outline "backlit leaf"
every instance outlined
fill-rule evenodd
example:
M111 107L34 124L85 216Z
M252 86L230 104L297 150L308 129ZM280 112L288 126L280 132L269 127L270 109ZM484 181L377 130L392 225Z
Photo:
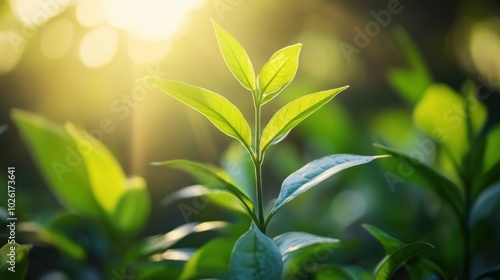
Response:
M274 144L280 141L298 124L324 105L340 92L347 88L348 86L339 88L320 92L307 95L299 98L289 103L279 110L271 119L262 132L261 145L261 150L264 151L269 145Z
M250 128L244 117L237 107L225 98L211 91L198 87L157 77L147 77L144 81L160 89L169 95L198 111L206 117L219 129L226 134L238 140L249 150L251 145L251 133Z
M255 75L254 70L252 64L248 55L240 43L233 36L223 29L213 21L212 21L216 34L218 43L225 62L230 70L240 83L244 87L251 91L255 90Z

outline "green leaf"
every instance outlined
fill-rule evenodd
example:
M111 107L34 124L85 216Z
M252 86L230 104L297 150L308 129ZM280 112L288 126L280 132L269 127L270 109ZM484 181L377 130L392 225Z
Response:
M198 87L157 77L147 77L144 81L160 89L169 95L198 111L206 117L219 129L226 134L238 140L250 151L251 141L251 133L250 128L243 115L238 108L225 98L211 91Z
M28 264L29 252L32 247L31 245L23 245L15 243L13 244L8 244L8 243L0 248L0 279L20 280L24 280L28 268Z
M227 227L228 223L220 221L213 221L201 223L195 222L182 225L167 233L162 235L154 236L148 238L145 243L141 251L141 256L148 256L160 252L167 250L180 240L189 235L195 233L205 232L206 231L215 230Z
M293 80L298 68L298 59L302 44L296 44L284 48L276 52L262 68L258 77L258 85L261 96L260 96L261 104L265 104L277 95Z
M397 250L393 253L385 257L379 264L375 270L374 275L374 280L385 280L389 279L396 270L400 267L406 264L406 262L415 257L420 256L424 257L429 255L433 253L434 247L428 243L424 242L416 242L404 246Z
M270 238L261 232L253 222L250 230L241 236L236 243L231 254L230 267L230 271L231 279L244 279L267 280L281 279L282 269L283 268L282 257L276 243Z
M406 244L399 240L389 235L380 229L374 226L366 224L362 226L371 233L383 246L387 255L389 255L393 253L400 248Z
M399 94L412 103L417 103L421 98L432 81L432 78L424 59L420 51L407 33L403 28L394 28L394 38L409 65L409 69L394 68L389 70L388 79L390 84Z
M65 213L54 215L51 221L47 225L38 227L37 234L37 238L45 243L50 244L71 258L78 260L84 260L87 255L84 246L80 240L76 239L72 233L77 232L79 227L87 224L89 220L71 212L65 212Z
M371 280L371 276L370 273L358 267L350 266L326 265L324 265L319 267L318 271L315 276L315 280L329 280L333 279L354 280Z
M237 240L224 238L217 238L208 242L201 247L186 264L180 278L179 279L185 280L204 279L208 278L223 279L222 276L228 273L231 253L231 251L236 241Z
M148 191L146 187L146 183L142 177L132 177L127 179L126 184L127 187L125 192L121 197L113 213L113 220L119 230L125 233L132 234L137 233L145 224L149 216L150 206L150 199Z
M48 183L54 193L63 204L69 209L90 217L101 220L104 215L102 209L93 194L86 167L76 145L72 140L67 132L63 128L36 115L20 110L14 109L11 113L12 118L17 126L38 166Z
M179 200L184 199L200 197L205 196L212 202L216 204L229 210L244 214L246 215L247 213L245 209L242 205L238 198L231 194L226 191L214 189L210 189L202 185L193 185L186 187L182 188L170 194L162 199L161 203L163 207L165 207Z
M451 154L457 163L462 163L465 156L469 151L470 147L468 129L466 102L460 95L447 85L443 84L433 84L426 90L425 94L415 108L413 114L413 118L416 126L426 134L445 146ZM467 99L469 103L471 134L475 136L480 132L486 120L487 112L483 104L474 97L470 95Z
M324 105L340 92L349 87L347 86L343 87L311 94L301 97L289 103L279 110L270 120L262 132L261 145L261 150L265 151L269 145L275 144L284 139L291 129L292 129L301 122Z
M333 246L337 247L340 245L340 241L337 239L319 236L307 233L301 232L288 232L277 236L273 239L277 245L281 253L283 262L286 262L292 253L304 248L315 245L326 246Z
M483 191L494 183L500 180L500 161L494 165L485 173L475 180L473 185L472 192L472 196L473 198L477 198Z
M251 200L238 188L230 182L229 175L221 170L212 165L193 162L185 160L173 160L169 161L152 163L154 165L162 165L177 168L191 174L201 181L204 187L212 189L227 191L234 195L238 198L249 215L253 218L255 217L254 206Z
M345 154L337 154L324 157L311 162L307 164L295 172L285 179L282 185L281 190L275 205L269 214L265 224L267 224L274 213L287 203L293 199L326 179L343 170L354 166L367 163L375 159L384 157L386 156L364 156Z
M66 128L70 136L75 143L86 167L93 195L97 200L100 205L106 212L113 222L113 214L126 190L126 180L122 169L110 151L99 141L85 131L78 128L71 123L67 123Z
M394 159L405 164L404 168L408 168L410 167L416 172L412 172L409 176L405 176L405 179L414 180L421 184L416 179L423 179L423 182L422 186L432 190L445 204L449 205L454 212L459 216L460 218L463 212L463 203L461 194L459 188L451 181L427 165L403 153L388 147L376 144L374 146L393 156ZM414 178L413 174L415 173L421 176L418 178Z
M253 67L249 57L244 49L240 43L233 36L223 29L213 21L212 21L216 34L218 43L225 62L232 73L236 77L243 87L244 87L251 91L255 91L255 75Z

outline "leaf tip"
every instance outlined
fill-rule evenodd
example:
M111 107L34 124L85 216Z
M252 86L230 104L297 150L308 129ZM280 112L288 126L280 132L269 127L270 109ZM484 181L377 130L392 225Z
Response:
M391 156L391 155L377 155L372 157L375 159L384 158L392 157Z

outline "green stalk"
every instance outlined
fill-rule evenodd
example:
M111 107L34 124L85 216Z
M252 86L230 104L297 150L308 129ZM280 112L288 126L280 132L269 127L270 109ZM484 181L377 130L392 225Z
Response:
M256 92L254 94L255 122L255 131L254 133L255 137L253 162L255 170L256 188L256 193L259 223L258 226L261 231L265 234L265 228L264 209L263 211L264 205L263 193L262 180L262 163L263 157L262 152L260 148L261 138L261 107L259 97L260 93Z

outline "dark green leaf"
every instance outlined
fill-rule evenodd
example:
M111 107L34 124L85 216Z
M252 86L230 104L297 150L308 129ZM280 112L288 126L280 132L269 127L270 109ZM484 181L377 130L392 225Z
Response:
M409 69L404 69L394 68L389 71L388 78L389 82L393 88L405 98L412 103L417 103L423 95L426 89L432 81L431 75L427 67L423 56L415 44L407 33L403 28L394 28L394 38L409 65Z
M212 21L216 34L220 50L227 65L230 70L240 83L244 87L251 91L255 91L255 75L251 61L246 52L240 43L230 34L215 23L215 21Z
M494 165L486 172L474 181L473 187L472 190L472 196L473 198L477 198L483 191L494 183L500 180L500 161Z
M375 159L384 157L386 156L364 156L344 154L337 154L324 157L309 163L286 178L282 185L281 190L274 207L269 214L265 222L268 222L272 215L284 205L293 199L326 179L343 170L354 166L367 163Z
M163 162L153 163L153 165L164 165L180 169L191 174L201 181L203 185L208 188L226 191L230 192L238 198L247 212L248 212L251 217L255 217L254 206L251 200L238 188L231 183L229 175L221 170L212 165L193 162L185 160L172 160Z
M238 140L249 150L251 145L251 132L249 126L244 117L237 107L233 105L230 101L214 92L198 87L179 82L169 80L158 77L149 77L144 79L145 82L154 86L160 89L169 95L198 111L206 117L219 129L226 134Z
M479 280L487 278L496 279L500 279L500 265L498 265L480 274L476 279Z
M30 245L23 245L15 243L11 244L7 243L2 247L0 249L0 279L21 280L25 279L25 276L28 268L28 264L29 252L32 246Z
M380 229L374 226L366 224L362 226L371 233L383 246L387 255L389 255L393 253L400 248L406 244L384 232Z
M385 257L379 264L375 270L374 275L374 280L385 280L389 279L396 270L400 267L404 265L409 260L415 257L420 256L424 257L429 255L433 253L434 247L428 243L424 242L416 242L404 246L397 250L393 253Z
M241 236L236 243L231 254L230 267L230 271L231 279L239 279L270 280L281 279L282 269L283 268L282 257L276 243L270 238L261 232L253 222L250 230Z
M258 77L258 84L261 96L261 104L265 104L272 99L278 94L293 80L298 68L298 58L302 44L296 44L284 48L276 52L262 68Z
M278 143L280 141L298 124L324 105L340 92L349 87L347 86L339 88L320 92L307 95L299 98L289 103L282 108L274 115L266 126L262 133L261 144L261 150L265 151L269 145Z
M392 155L394 159L403 162L412 168L424 181L423 187L425 187L431 190L437 194L443 202L450 206L453 211L460 217L463 212L463 203L461 194L459 189L455 184L445 177L437 172L427 165L418 161L416 158L411 158L407 155L388 147L377 144L374 146ZM411 175L404 177L410 180L414 180L413 172Z
M371 278L370 273L358 267L346 266L324 265L318 269L315 280L330 280L334 279L351 280L370 280Z

